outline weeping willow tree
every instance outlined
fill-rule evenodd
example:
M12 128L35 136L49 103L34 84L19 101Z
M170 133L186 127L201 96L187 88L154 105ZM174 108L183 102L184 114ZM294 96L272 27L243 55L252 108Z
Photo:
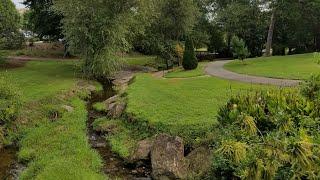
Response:
M136 33L140 33L148 23L148 15L152 14L152 11L154 6L153 1L145 0L94 0L90 1L84 0L70 0L66 1L62 0L54 0L54 8L64 15L63 24L63 32L70 47L70 50L74 53L80 56L83 60L83 64L82 69L85 74L99 79L112 76L117 71L121 69L122 65L120 61L119 54L130 49L131 47L131 39Z

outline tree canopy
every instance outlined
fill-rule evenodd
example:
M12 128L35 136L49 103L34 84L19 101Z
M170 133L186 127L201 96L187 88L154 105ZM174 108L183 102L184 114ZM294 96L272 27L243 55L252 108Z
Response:
M24 3L30 9L27 17L29 22L28 24L28 28L38 35L41 39L45 38L53 40L56 40L63 37L62 32L62 28L61 19L63 18L62 14L58 13L53 8L53 1L51 0L25 0Z

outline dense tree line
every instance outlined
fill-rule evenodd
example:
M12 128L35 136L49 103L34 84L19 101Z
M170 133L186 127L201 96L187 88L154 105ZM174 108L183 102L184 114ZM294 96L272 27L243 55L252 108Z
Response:
M195 48L207 47L208 51L216 53L222 57L233 57L231 40L236 36L245 43L251 57L267 55L278 55L301 53L320 50L320 4L319 0L226 0L143 0L111 2L107 1L103 2L95 1L88 3L81 0L64 1L58 0L26 0L25 3L31 10L29 17L34 31L41 37L48 36L54 39L60 38L63 34L69 42L71 49L84 55L87 60L86 65L90 64L91 68L96 69L101 66L93 65L94 59L99 59L101 54L109 54L109 58L100 63L107 63L106 67L116 67L108 63L113 62L119 52L136 51L146 54L154 54L165 60L167 65L177 57L177 46L184 46L184 42L189 36L192 40ZM110 71L102 69L97 71Z

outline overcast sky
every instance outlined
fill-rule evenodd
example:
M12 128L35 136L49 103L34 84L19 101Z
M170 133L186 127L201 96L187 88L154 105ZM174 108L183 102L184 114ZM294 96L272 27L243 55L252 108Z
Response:
M18 9L19 8L25 8L23 7L25 6L20 3L24 1L22 0L12 0Z

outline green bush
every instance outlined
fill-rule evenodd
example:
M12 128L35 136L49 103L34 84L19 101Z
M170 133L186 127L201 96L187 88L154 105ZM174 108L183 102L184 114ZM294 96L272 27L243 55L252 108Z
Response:
M236 58L242 61L247 58L250 54L243 39L238 38L237 36L234 36L231 41L231 44L234 58Z
M14 121L17 116L21 104L20 100L20 96L17 90L17 89L7 82L0 78L0 149L6 142L7 128L8 128L10 124Z
M249 93L245 95L239 95L230 99L227 104L219 110L218 120L220 124L215 133L216 134L214 143L212 144L215 148L212 174L218 177L227 178L231 177L245 179L316 179L320 178L320 169L319 162L320 149L319 145L320 141L319 131L320 119L319 109L316 103L303 98L296 90L276 90L274 91Z
M17 116L19 109L21 105L20 99L20 95L17 89L13 86L4 80L2 79L0 79L0 125L3 124L9 123L14 120Z
M184 69L187 70L191 70L196 69L198 65L198 61L195 54L194 47L192 39L188 38L186 41L184 54L183 57L183 62L182 64Z
M4 49L21 49L23 46L25 41L24 36L22 33L16 32L13 32L5 34L4 39Z
M318 75L313 75L306 81L302 84L301 91L302 95L303 95L307 98L311 100L320 100L320 74Z

